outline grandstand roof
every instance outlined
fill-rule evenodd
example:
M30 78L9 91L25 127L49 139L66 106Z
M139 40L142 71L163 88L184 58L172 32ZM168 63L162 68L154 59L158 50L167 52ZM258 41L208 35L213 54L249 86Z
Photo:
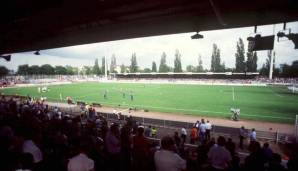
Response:
M148 36L209 30L230 28L260 25L294 21L298 21L298 3L294 0L255 0L245 1L223 0L146 0L45 0L41 1L33 0L2 0L0 4L2 8L0 12L0 54L53 48L90 43L123 39Z

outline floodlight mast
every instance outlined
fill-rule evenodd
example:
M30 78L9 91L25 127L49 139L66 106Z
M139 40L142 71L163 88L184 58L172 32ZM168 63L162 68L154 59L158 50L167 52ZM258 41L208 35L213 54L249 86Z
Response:
M273 74L273 65L274 59L272 58L275 58L274 46L273 45L273 50L270 50L269 52L271 57L270 62L269 76L269 80L272 80ZM273 26L273 35L275 35L275 23ZM274 36L274 40L275 42L275 38Z
M105 57L105 78L107 81L107 59L105 55L104 59Z
M270 56L271 56L270 63L269 78L271 80L272 80L273 72L273 65L274 59L272 58L275 58L275 52L272 51L274 50L269 50Z

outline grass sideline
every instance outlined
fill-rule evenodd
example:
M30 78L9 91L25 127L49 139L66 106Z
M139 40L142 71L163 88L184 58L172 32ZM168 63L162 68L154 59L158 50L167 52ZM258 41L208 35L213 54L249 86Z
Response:
M44 93L38 93L37 87L19 87L0 90L1 93L12 95L14 94L23 95L28 95L36 97L45 96L51 101L60 101L60 93L62 94L64 103L66 96L71 96L76 101L82 101L90 103L94 102L109 106L116 106L125 108L130 107L135 107L139 109L147 109L152 111L187 114L202 116L227 118L231 117L230 108L241 108L241 113L240 118L243 119L294 124L296 114L298 114L298 95L292 93L284 86L280 86L276 87L272 86L263 87L251 86L229 86L215 85L211 86L205 85L187 85L165 84L140 84L118 83L77 83L73 84L48 86L49 91ZM107 93L107 99L104 98L105 90ZM131 93L133 96L133 102L131 99Z

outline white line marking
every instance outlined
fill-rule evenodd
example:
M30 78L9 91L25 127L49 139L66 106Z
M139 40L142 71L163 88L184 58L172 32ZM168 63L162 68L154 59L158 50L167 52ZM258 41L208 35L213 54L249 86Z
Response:
M280 97L285 97L281 95L274 91L274 90L271 86L270 88L274 95Z
M217 114L230 115L230 113L223 112L211 111L205 110L189 109L177 108L163 107L149 106L143 105L125 104L120 104L123 106L133 106L146 108L161 109L165 109L175 111L193 111L209 113ZM294 118L287 117L269 116L260 115L248 114L243 114L241 113L242 116L250 116L264 118L269 118L284 119L291 120ZM119 105L119 103L111 103L105 102L101 102L99 103L106 104L115 105ZM81 101L80 100L79 98L80 98L88 96L88 95L83 95L85 96L78 96L78 98L76 98L77 101ZM49 99L58 100L59 102L59 98L46 97ZM89 96L96 95L96 93L92 93L91 95L90 93ZM94 101L84 100L87 102L96 102ZM233 89L233 96L234 94L234 87Z
M161 107L152 106L142 105L125 104L120 104L123 106L132 106L145 108L162 109L166 109L174 111L192 111L203 112L217 114L230 115L230 113L221 112L213 111L204 110L190 109L177 108ZM250 116L264 118L268 118L285 119L291 120L294 118L286 117L270 116L257 115L251 114L243 114L241 113L242 116ZM101 102L99 102L103 104L114 105L120 105L117 103Z

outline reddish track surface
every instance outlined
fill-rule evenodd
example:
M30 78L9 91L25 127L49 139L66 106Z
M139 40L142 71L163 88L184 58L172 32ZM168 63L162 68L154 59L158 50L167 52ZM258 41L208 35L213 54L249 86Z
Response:
M218 118L205 117L189 115L182 114L176 113L172 113L150 112L145 112L141 110L136 110L138 111L133 111L130 113L127 111L122 112L122 114L148 118L161 119L177 121L191 122L193 123L204 118L205 120L209 120L212 124L220 126L225 126L239 128L243 126L248 129L255 128L256 130L263 131L270 131L275 132L277 131L281 133L294 134L294 124L287 124L277 123L265 122L246 120L234 121L226 119ZM96 111L103 112L107 112L112 113L115 108L117 111L121 111L124 109L119 108L103 107L99 107L101 108L96 108L95 107ZM70 107L68 104L64 103L58 103L46 102L50 105L55 105L59 107Z

